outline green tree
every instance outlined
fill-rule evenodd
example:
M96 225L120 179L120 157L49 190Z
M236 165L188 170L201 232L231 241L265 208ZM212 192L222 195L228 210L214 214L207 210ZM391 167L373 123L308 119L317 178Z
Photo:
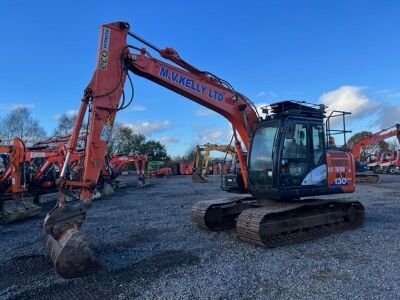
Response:
M380 142L368 145L363 147L360 152L360 160L364 162L365 162L370 155L375 153L378 152L380 153L389 149L389 144L383 140ZM364 138L366 138L374 134L370 131L362 131L351 136L347 143L349 147L351 147L357 142Z
M152 140L149 140L140 146L140 153L147 154L149 158L149 160L154 160L163 161L170 160L170 158L167 153L165 146L160 143L160 142Z
M113 129L111 138L108 144L107 152L108 156L117 155L124 155L129 154L134 152L138 152L142 154L147 154L150 160L170 160L166 150L165 145L162 145L159 141L149 140L147 141L145 136L142 134L137 134L133 132L131 128L122 125L116 124Z

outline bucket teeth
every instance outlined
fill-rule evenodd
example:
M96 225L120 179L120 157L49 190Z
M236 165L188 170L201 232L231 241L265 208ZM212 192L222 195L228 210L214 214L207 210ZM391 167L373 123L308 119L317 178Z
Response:
M195 182L206 182L206 179L200 174L194 172L192 176L192 181Z

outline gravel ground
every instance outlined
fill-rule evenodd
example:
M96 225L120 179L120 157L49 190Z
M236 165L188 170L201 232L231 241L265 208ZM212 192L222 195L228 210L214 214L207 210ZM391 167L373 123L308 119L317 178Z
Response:
M356 193L345 197L363 201L367 211L366 221L362 228L312 241L269 250L239 241L234 230L223 232L207 232L190 223L190 208L197 201L226 196L219 188L218 178L212 178L205 184L192 183L190 177L176 177L153 180L151 186L140 189L127 188L117 191L113 196L96 201L89 213L83 228L93 248L106 267L100 272L85 278L65 280L56 276L42 246L41 217L11 225L0 225L0 299L97 299L101 298L114 299L138 298L143 299L207 299L224 298L233 299L264 298L344 299L395 298L400 297L400 193L399 188L400 176L382 175L382 183L372 186L359 186ZM45 203L43 215L51 208L52 203Z

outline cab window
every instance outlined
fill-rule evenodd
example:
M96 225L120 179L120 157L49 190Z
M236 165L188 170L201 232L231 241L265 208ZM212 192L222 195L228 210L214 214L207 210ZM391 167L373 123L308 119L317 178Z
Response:
M323 126L321 125L312 125L312 132L313 152L313 157L314 165L317 166L323 163L323 158L322 156L324 151L323 146L324 148L324 133Z
M282 155L283 158L307 158L307 125L300 124L296 124L292 127L288 127L286 131L283 150Z
M271 126L267 127L258 128L254 135L251 149L250 162L250 170L265 170L273 168L273 164L272 155L277 128L276 126Z

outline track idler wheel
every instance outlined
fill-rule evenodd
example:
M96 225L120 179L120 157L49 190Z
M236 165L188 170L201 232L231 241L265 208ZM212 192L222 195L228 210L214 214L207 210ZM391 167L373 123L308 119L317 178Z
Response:
M206 180L201 174L194 172L192 176L192 181L195 182L206 182Z
M85 236L79 230L80 227L84 220L86 212L86 207L80 203L72 205L68 203L60 207L58 207L48 214L44 222L45 240L45 247L55 268L56 273L66 279L80 277L89 275L98 271L102 266L101 262L96 258L94 253L90 248Z

